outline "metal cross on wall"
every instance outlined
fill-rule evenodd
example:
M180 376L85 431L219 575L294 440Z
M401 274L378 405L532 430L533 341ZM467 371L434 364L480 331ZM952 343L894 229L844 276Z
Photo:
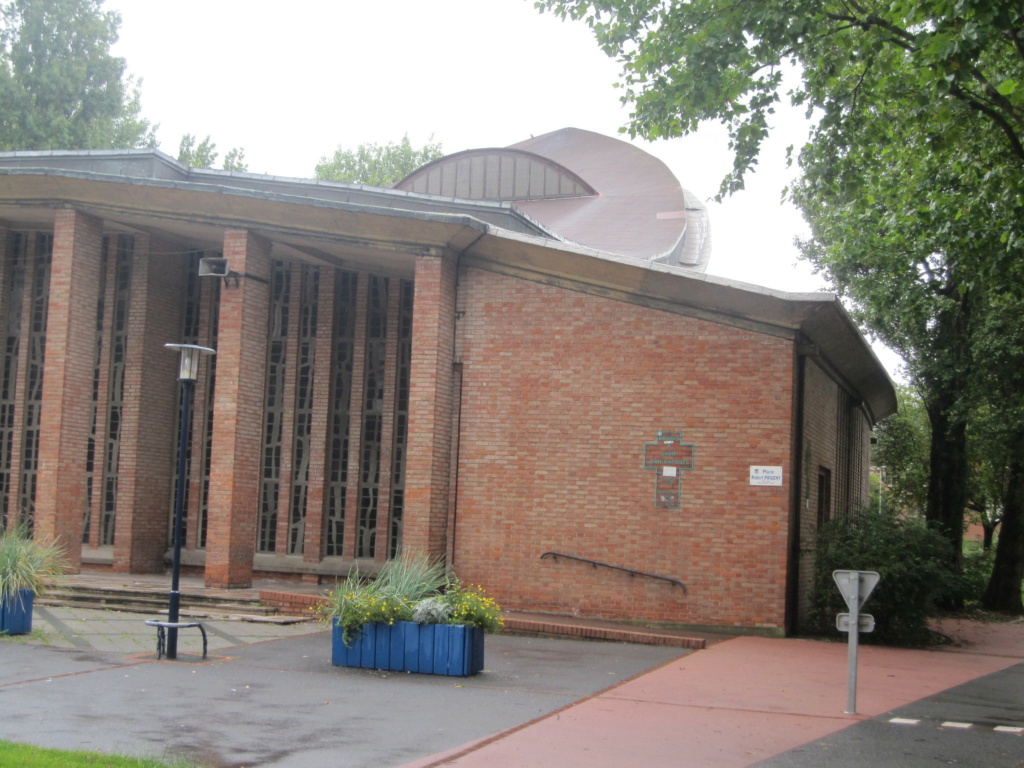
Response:
M658 431L657 442L644 445L644 469L656 469L655 508L676 509L681 507L680 478L680 471L694 469L694 444L682 444L682 432Z

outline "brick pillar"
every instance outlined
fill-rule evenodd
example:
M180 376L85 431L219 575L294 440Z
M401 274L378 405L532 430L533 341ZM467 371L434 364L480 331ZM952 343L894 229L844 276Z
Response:
M78 212L68 209L56 211L49 296L40 432L38 481L35 511L36 535L43 541L60 538L67 548L68 559L74 568L80 565L83 518L86 500L86 461L91 425L96 316L102 243L102 221Z
M449 499L449 473L452 449L452 409L455 326L456 271L454 258L432 255L420 255L416 261L409 413L409 444L403 528L403 547L410 551L420 551L443 556L446 550L447 515Z
M207 587L248 587L252 581L259 497L269 300L270 244L255 234L242 230L226 230L224 238L224 255L233 271L251 276L242 278L237 288L232 281L222 288L219 309L218 340L209 508L205 578Z
M184 296L184 261L179 256L152 256L153 251L170 251L170 248L150 248L150 236L137 236L134 241L126 354L122 434L118 480L117 523L114 548L114 571L137 573L164 572L163 556L169 543L169 518L172 507L176 466L174 454L178 424L177 374L179 354L163 347L167 343L180 343L182 300Z

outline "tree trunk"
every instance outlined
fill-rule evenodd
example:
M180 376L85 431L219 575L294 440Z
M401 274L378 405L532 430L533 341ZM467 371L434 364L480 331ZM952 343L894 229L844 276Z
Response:
M939 532L952 544L951 567L956 574L962 571L963 525L968 499L968 483L970 472L967 453L966 397L971 368L969 312L970 308L969 295L953 284L949 294L955 301L937 313L930 371L927 376L929 395L925 400L932 431L930 447L928 493L926 503L926 520Z
M1007 489L993 571L988 585L982 597L982 605L987 609L1019 615L1024 613L1024 603L1022 599L1022 583L1024 579L1024 459L1015 458L1009 468Z
M950 542L953 549L951 564L958 573L961 569L962 557L964 512L967 500L968 473L966 424L962 420L950 418L949 414L956 397L949 393L944 393L929 404L928 411L932 429L929 464L929 480L926 513L926 520Z
M983 551L987 552L991 551L994 535L998 522L992 522L986 521L982 523L983 533Z

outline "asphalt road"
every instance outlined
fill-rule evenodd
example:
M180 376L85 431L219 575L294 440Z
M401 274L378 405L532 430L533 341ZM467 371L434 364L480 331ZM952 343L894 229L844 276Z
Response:
M388 768L429 756L521 725L690 652L675 648L507 636L488 636L484 672L469 679L332 667L330 632L308 624L306 634L231 647L218 647L204 663L196 655L179 656L179 662L155 661L153 631L136 618L117 641L123 644L145 643L145 652L101 651L87 645L112 642L81 627L77 647L54 647L10 638L0 641L0 738L59 748L151 756L178 756L218 768L269 766L276 768Z
M892 766L902 768L933 768L944 765L984 768L1024 768L1024 667L1024 663L977 679L885 714L851 726L828 737L757 763L757 768L862 768L878 766Z

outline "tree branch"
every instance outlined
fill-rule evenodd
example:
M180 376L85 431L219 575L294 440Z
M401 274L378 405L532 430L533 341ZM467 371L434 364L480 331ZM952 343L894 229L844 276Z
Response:
M950 94L972 108L988 116L1006 134L1012 153L1024 163L1024 146L1012 126L1000 112L974 98L963 90L958 83L954 82L950 87Z
M1000 93L982 73L976 68L971 68L969 71L974 80L980 84L985 95L996 108L1016 122L1024 125L1024 118L1014 106L1012 102Z

